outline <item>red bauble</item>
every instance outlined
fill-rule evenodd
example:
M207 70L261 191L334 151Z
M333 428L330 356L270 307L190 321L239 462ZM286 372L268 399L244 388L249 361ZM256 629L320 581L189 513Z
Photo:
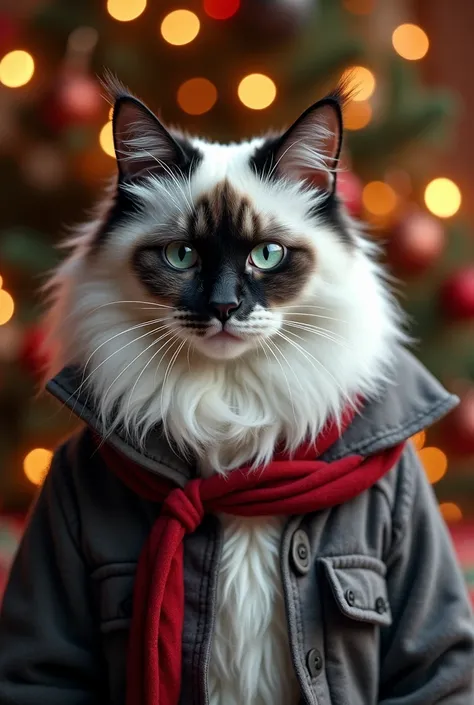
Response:
M444 444L451 453L456 455L463 456L474 454L474 389L471 389L462 396L459 406L445 419L443 426Z
M349 171L344 171L337 175L336 190L338 195L345 205L350 215L354 217L359 217L361 212L362 204L362 183L356 175Z
M54 129L61 129L72 125L88 123L95 120L102 110L103 102L98 82L92 77L86 74L69 72L62 76L58 84L51 95L45 100L44 113L46 122Z
M406 274L417 274L427 269L435 263L441 255L444 248L445 240L444 230L440 222L428 214L421 212L414 212L405 217L399 224L392 235L387 246L387 252L390 263L397 269Z
M457 320L465 320L474 319L474 266L471 265L461 269L454 273L446 280L442 286L440 294L440 300L443 311L450 319Z
M50 353L46 350L45 341L45 332L39 327L33 327L25 332L22 345L20 350L19 357L20 362L27 370L30 374L39 379L50 362Z

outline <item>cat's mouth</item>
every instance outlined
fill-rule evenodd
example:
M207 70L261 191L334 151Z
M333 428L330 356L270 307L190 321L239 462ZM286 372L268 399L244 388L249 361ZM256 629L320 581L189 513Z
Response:
M212 340L216 342L220 342L220 341L224 342L228 341L229 342L238 341L236 342L243 341L241 337L233 333L229 332L225 330L222 330L208 337L208 339Z

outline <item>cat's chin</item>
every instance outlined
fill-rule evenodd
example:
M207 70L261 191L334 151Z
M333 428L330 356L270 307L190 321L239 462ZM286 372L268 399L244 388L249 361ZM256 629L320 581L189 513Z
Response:
M223 331L211 336L197 339L193 339L193 347L205 357L216 360L229 360L238 358L251 350L255 347L255 341L241 338Z

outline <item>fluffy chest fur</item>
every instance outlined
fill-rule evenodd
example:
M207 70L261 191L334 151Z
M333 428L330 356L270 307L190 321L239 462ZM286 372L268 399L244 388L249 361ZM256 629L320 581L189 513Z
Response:
M291 661L279 564L279 551L283 520L276 518L242 518L223 516L224 543L219 576L217 609L208 680L210 705L289 705L298 703L298 686Z

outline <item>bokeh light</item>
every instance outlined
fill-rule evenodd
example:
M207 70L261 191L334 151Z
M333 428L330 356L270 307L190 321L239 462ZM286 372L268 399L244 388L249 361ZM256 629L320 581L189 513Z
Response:
M162 21L160 30L163 37L170 44L179 46L187 44L194 40L198 34L200 29L200 21L196 14L188 10L183 9L173 11L167 15Z
M224 20L229 18L236 14L240 6L240 0L204 0L203 6L206 13L211 18L219 20Z
M351 99L355 101L363 101L368 99L374 92L376 85L375 75L368 68L361 66L353 66L345 70L342 76L342 81L346 84L348 89L351 93Z
M427 54L429 47L429 41L428 37L422 28L414 24L402 24L395 29L392 35L392 43L395 50L402 58L409 60L420 60Z
M209 111L213 106L217 99L217 92L216 88L212 82L205 78L198 77L185 81L179 88L177 94L177 101L181 108L187 113L193 115L200 115Z
M270 105L275 99L277 91L275 83L266 75L258 73L254 73L246 76L240 82L238 88L238 96L242 103L247 107L256 110L264 109Z
M99 141L100 145L105 153L111 157L115 157L115 153L113 135L113 128L112 121L108 121L102 128L99 135Z
M375 0L343 0L343 5L345 9L354 14L359 15L365 15L369 14L373 11L375 4Z
M119 21L126 22L133 20L140 16L144 11L146 7L146 0L107 0L107 9L110 15L115 19Z
M371 120L373 111L371 105L366 101L351 101L345 106L343 113L344 127L349 130L358 130L367 126Z
M418 454L423 465L427 476L431 484L438 482L445 474L447 470L448 462L446 454L438 448L434 447L426 447L421 449Z
M414 446L417 450L421 450L423 447L425 443L426 439L426 435L425 431L421 431L411 437L411 440Z
M454 523L462 520L463 515L461 508L457 504L450 502L444 502L439 505L439 508L443 517L447 523Z
M447 178L441 177L435 179L428 184L425 190L424 197L427 208L435 215L439 217L446 218L450 217L457 213L461 205L462 198L461 193L457 185L451 180Z
M1 275L0 276L0 289L2 288L3 284L3 279Z
M363 188L362 197L363 204L367 211L373 215L378 216L386 216L394 210L397 204L397 196L392 187L385 183L380 181L374 181L369 183Z
M3 289L0 289L0 325L4 325L12 318L14 311L14 301L12 297L8 292Z
M24 472L27 478L35 485L40 485L43 481L49 469L53 455L52 451L42 448L36 448L28 453L24 459L23 464Z
M28 83L31 79L34 73L34 62L33 58L28 52L21 50L14 50L5 55L0 62L0 82L6 86L12 88L20 87Z

